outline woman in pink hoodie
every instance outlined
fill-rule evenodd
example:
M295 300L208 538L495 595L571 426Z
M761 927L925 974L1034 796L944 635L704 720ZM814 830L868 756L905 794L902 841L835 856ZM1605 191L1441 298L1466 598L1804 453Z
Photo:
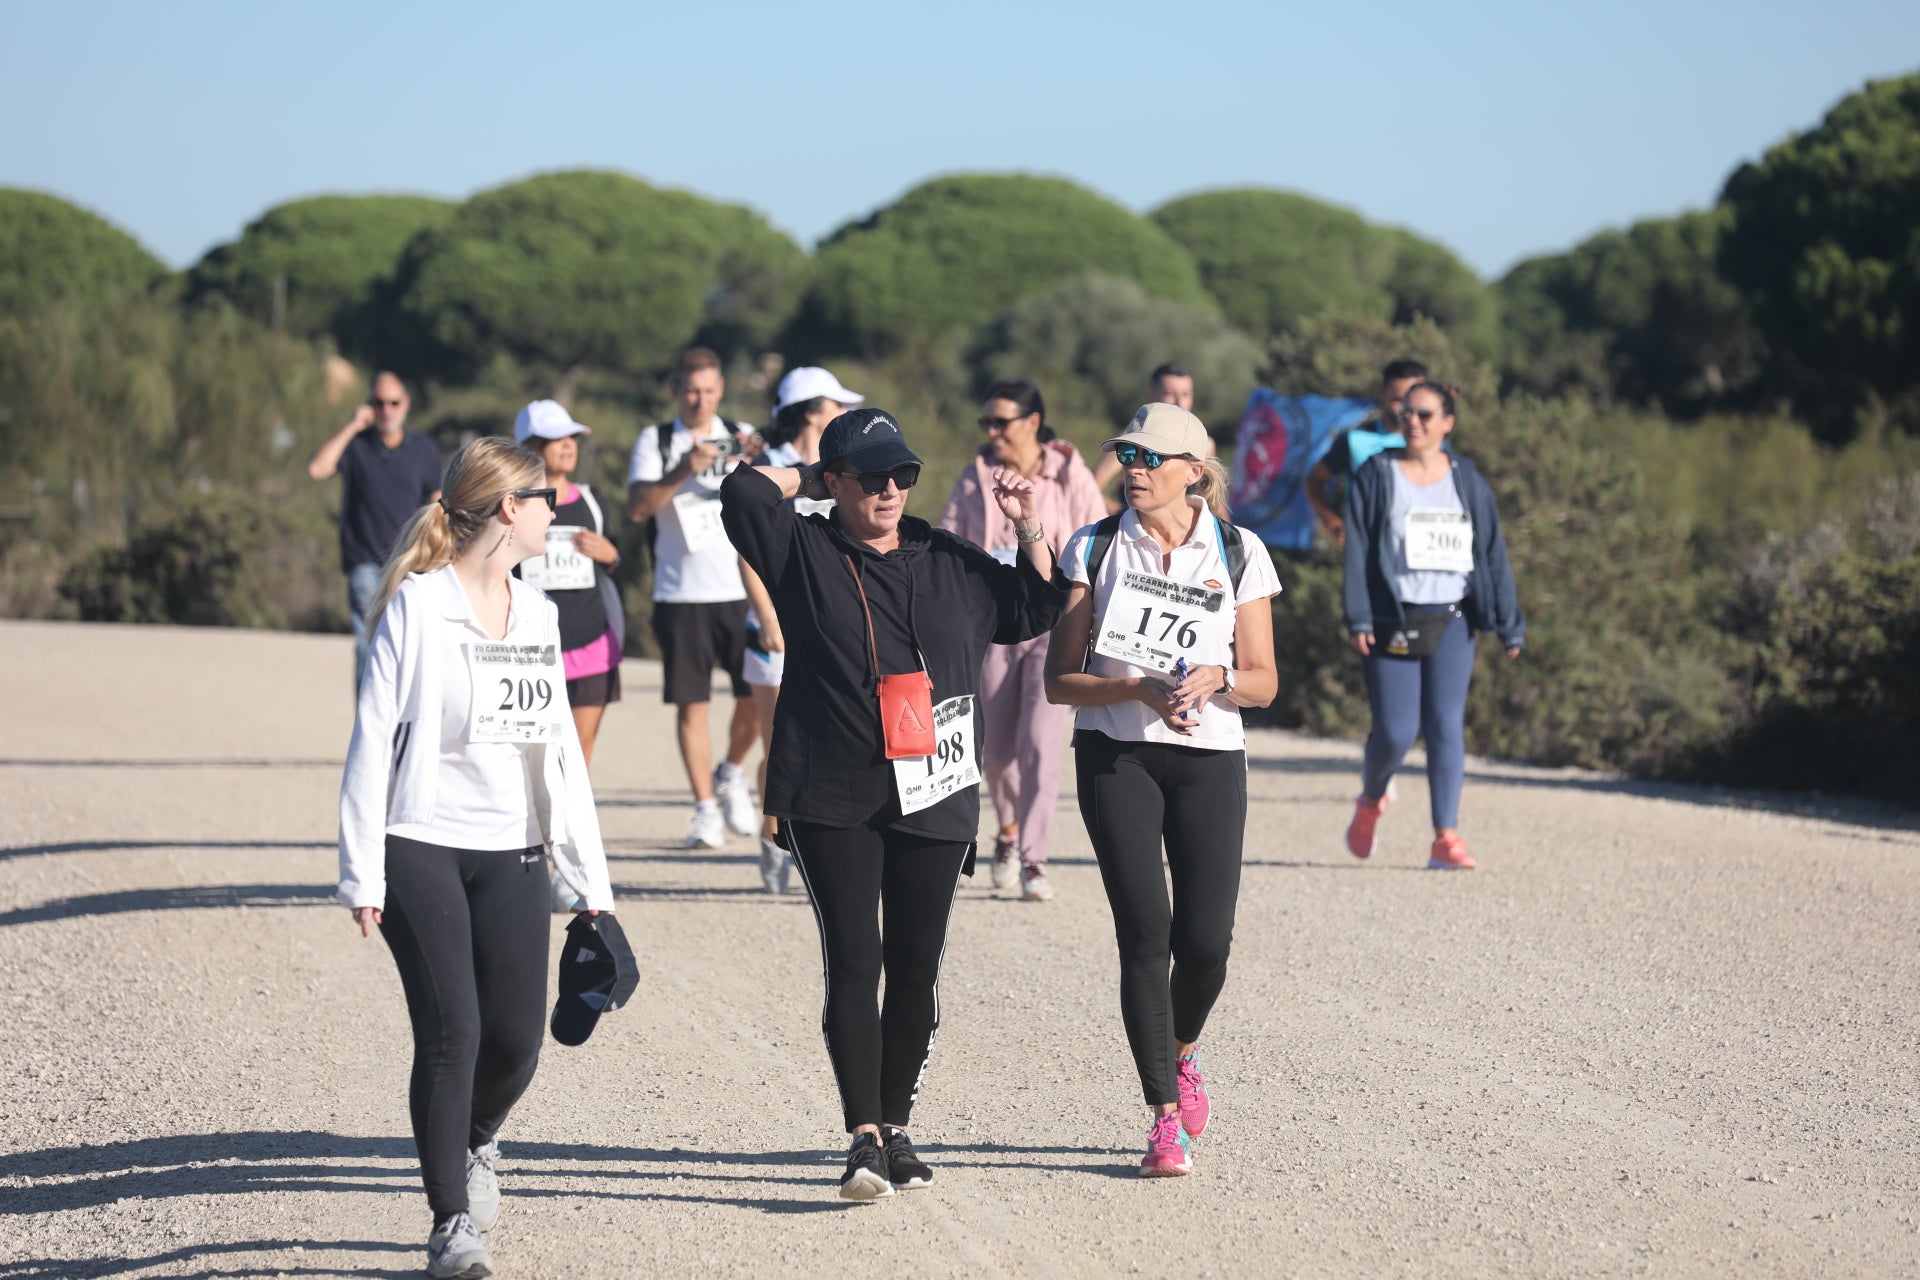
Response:
M981 678L980 693L985 731L981 765L1000 826L991 872L995 889L1009 889L1018 881L1027 901L1049 901L1054 895L1045 873L1050 829L1058 799L1060 755L1071 708L1047 703L1044 685L1046 636L1017 645L989 647ZM1078 529L1102 519L1108 512L1093 474L1073 444L1057 438L1045 421L1044 401L1036 384L1023 378L997 382L986 394L979 423L989 440L956 481L939 526L968 539L1010 564L1018 548L1013 527L994 501L991 473L997 467L1010 467L1035 481L1037 509L1047 538L1056 554Z

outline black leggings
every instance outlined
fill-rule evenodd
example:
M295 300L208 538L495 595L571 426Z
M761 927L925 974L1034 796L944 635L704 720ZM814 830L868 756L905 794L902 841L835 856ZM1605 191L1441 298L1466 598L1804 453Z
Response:
M906 1126L932 1046L939 1019L938 981L952 905L971 844L938 842L877 827L833 828L801 820L782 824L814 906L821 935L826 988L823 1031L841 1096L846 1131L868 1124ZM884 968L886 983L884 1009L878 1008L878 985ZM885 937L875 916L884 908Z
M1177 1103L1176 1044L1196 1042L1225 981L1239 884L1247 800L1245 752L1117 740L1082 729L1074 734L1079 804L1097 858L1113 914L1120 960L1122 1017L1148 1105ZM1171 907L1161 860L1162 835L1172 886Z
M409 1094L412 1129L434 1220L467 1210L466 1152L489 1142L532 1079L544 1031L550 888L542 850L474 851L448 848L389 835L386 841L387 896L381 931L395 958L409 1010L415 1044Z

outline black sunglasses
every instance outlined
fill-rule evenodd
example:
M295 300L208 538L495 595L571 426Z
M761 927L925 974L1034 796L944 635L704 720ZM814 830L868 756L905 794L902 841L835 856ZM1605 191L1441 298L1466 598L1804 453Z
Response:
M381 407L399 407L404 403L404 399L387 399L375 397L370 399L369 403L376 408Z
M518 499L526 499L543 498L547 503L551 511L557 512L557 489L550 487L545 488L523 489L512 491L512 496Z
M1029 415L1022 415L1011 417L1001 417L990 415L983 415L977 419L977 425L983 430L990 431L996 429L1003 429Z
M1143 461L1147 470L1156 470L1166 462L1174 458L1188 458L1188 455L1162 455L1156 451L1129 444L1116 446L1113 451L1116 459L1123 468L1132 466L1138 461Z
M1419 409L1405 408L1400 411L1401 419L1417 419L1423 423L1428 422L1438 415L1438 410L1427 408Z
M867 494L876 496L885 493L890 482L903 492L910 489L917 483L922 468L917 464L904 464L886 472L852 474L851 478L857 479L861 489ZM851 474L842 472L843 476Z

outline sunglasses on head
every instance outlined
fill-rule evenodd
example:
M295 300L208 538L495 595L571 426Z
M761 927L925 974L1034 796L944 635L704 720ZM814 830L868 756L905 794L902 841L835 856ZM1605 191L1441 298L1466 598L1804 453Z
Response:
M864 493L876 496L885 493L890 482L903 492L913 487L917 482L921 469L918 464L904 464L888 471L872 473L839 473L857 480Z
M551 511L557 511L557 489L550 487L545 488L523 489L512 491L511 496L522 500L542 498L546 501Z
M1147 470L1156 470L1166 462L1174 458L1186 459L1188 455L1164 455L1150 449L1146 449L1136 445L1127 444L1116 446L1113 451L1115 458L1123 468L1133 466L1137 462L1142 462Z

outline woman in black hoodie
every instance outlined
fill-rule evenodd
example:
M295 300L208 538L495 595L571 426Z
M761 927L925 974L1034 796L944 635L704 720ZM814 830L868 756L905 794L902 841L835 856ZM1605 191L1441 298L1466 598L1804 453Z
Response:
M909 1142L906 1127L937 1026L939 968L958 878L971 869L979 812L979 677L988 644L1015 644L1046 633L1058 618L1066 588L1035 512L1032 482L1006 470L994 475L995 500L1014 523L1020 551L1013 566L903 511L921 466L889 413L860 408L833 420L820 441L820 462L803 468L739 468L721 486L724 526L733 545L766 585L786 636L788 661L769 759L764 810L777 818L816 909L826 970L823 1027L841 1095L846 1130L854 1135L840 1194L867 1200L926 1185L932 1176ZM835 501L832 514L801 517L786 500L797 495ZM881 972L887 979L885 1007L876 1009Z

